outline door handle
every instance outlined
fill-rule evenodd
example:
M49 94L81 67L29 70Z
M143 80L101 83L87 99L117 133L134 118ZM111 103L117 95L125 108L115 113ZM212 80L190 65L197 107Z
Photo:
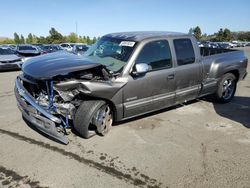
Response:
M173 74L169 75L167 77L168 80L174 79L175 75Z

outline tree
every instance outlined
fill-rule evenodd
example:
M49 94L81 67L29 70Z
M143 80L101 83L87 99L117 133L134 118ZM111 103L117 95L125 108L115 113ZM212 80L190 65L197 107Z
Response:
M78 39L78 35L77 37L76 33L72 32L67 36L67 42L70 42L75 43L79 41Z
M206 41L208 39L208 35L205 33L203 34L202 35L200 40L202 41Z
M226 41L230 41L232 38L232 34L230 30L226 28L225 28L223 32L223 40Z
M220 28L220 29L216 35L216 36L215 40L218 41L224 41L223 35L224 37L224 32L222 28Z
M0 44L14 44L16 42L12 39L6 38L2 40L1 39Z
M236 35L238 35L237 39L238 37L238 40L245 41L250 41L250 32L241 32Z
M33 38L33 42L34 44L38 43L38 37L35 35L33 35L32 38Z
M222 42L227 41L231 41L233 38L233 36L230 30L226 28L224 30L221 28L216 34L215 41L220 41Z
M16 44L20 44L20 40L19 36L15 31L14 36L14 40Z
M188 34L193 35L194 33L194 29L192 28L190 28Z
M33 43L33 35L30 33L29 32L27 39L26 38L26 43L31 44Z
M37 43L48 44L49 43L48 38L49 37L45 37L42 36L38 37L37 38Z
M201 39L201 34L202 34L201 30L199 26L196 26L193 30L194 35L198 41L199 40Z
M92 42L92 44L96 43L97 39L96 37L93 37Z
M51 28L49 32L51 34L47 37L48 43L60 43L64 42L64 38L62 34L58 32L55 28Z
M91 41L89 36L86 37L86 42L87 44L91 44Z
M26 43L25 42L24 36L22 35L21 34L20 43L22 44Z

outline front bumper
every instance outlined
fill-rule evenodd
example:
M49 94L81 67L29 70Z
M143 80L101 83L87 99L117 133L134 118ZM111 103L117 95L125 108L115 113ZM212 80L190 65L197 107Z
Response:
M22 64L21 60L20 62L10 63L1 63L0 61L0 71L16 70L22 69L21 68Z
M20 77L17 77L16 81L15 82L15 89L14 89L17 102L17 105L25 119L33 125L39 130L51 137L65 144L68 144L68 140L65 135L59 133L57 129L56 125L60 125L62 123L61 119L53 115L36 103L36 102L32 95L26 90L22 84Z

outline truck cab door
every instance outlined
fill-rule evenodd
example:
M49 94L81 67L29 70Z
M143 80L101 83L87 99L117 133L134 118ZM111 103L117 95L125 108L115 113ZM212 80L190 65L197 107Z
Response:
M173 42L176 58L175 77L176 99L176 103L180 103L197 98L199 92L200 92L202 80L202 65L200 61L197 57L199 57L199 55L194 53L198 51L199 50L194 50L192 42L190 38L183 38L179 39L174 39ZM194 40L193 43L195 42Z
M173 70L172 59L171 53L168 41L160 39L162 40L153 40L145 43L137 57L135 61L135 65L143 63L143 64L147 64L149 68L148 72L142 75L130 74L128 80L128 82L125 86L123 91L124 103L124 114L125 118L134 116L142 114L169 106L174 105L175 91L175 79Z

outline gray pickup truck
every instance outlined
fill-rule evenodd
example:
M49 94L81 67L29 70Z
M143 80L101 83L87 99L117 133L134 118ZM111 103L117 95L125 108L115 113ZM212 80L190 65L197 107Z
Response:
M57 140L67 145L68 141L66 135L73 127L83 138L88 138L96 134L103 135L107 134L114 121L120 121L188 101L207 95L213 95L218 102L225 103L231 101L236 91L237 82L245 78L248 61L243 51L228 49L199 48L196 39L191 35L169 32L125 32L105 35L81 57L65 52L58 52L33 58L27 61L22 68L23 73L17 77L15 84L15 93L18 106L24 118L38 129Z

